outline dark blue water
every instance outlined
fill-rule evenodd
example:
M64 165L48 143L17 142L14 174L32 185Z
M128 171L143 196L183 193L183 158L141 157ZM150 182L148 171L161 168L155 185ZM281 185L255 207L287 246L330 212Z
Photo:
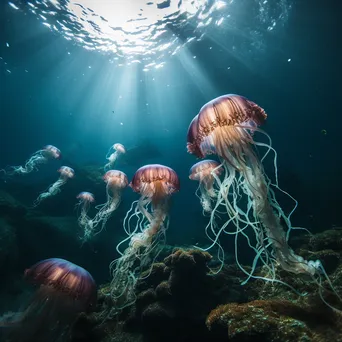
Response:
M201 41L187 45L185 54L168 59L162 69L144 72L140 64L129 67L118 67L108 62L109 56L87 50L49 30L28 11L14 11L5 0L0 3L0 167L20 164L43 145L52 144L61 149L64 160L44 167L44 171L20 181L32 185L37 184L37 190L55 180L57 167L64 164L73 165L103 164L108 148L115 142L120 142L130 149L146 139L158 148L161 154L158 158L146 159L150 163L159 163L172 167L180 177L181 191L173 197L168 243L178 245L204 242L203 226L207 220L202 217L200 204L194 194L197 185L188 179L188 170L197 160L186 152L186 136L189 123L203 105L214 97L230 93L241 94L262 106L269 115L264 128L272 138L274 147L278 153L279 184L299 201L298 209L293 216L293 224L317 231L342 225L341 206L341 184L342 166L340 117L341 82L340 5L337 1L293 1L289 17L284 26L272 35L264 34L260 50L248 43L248 31L224 31L206 35ZM51 242L41 231L39 237L28 233L22 245L28 258L23 261L25 265L48 256L52 247L55 254L81 262L102 281L108 277L108 262L114 258L116 241L97 241L94 246L69 250L63 250L63 240ZM86 189L68 189L68 199L62 195L44 208L58 216L73 216L76 191L92 190L89 184ZM112 238L119 236L123 217L131 202L138 197L129 190L125 191L122 206L111 223ZM143 165L140 160L137 164L121 164L121 169L131 178L138 167ZM46 253L38 255L35 247L46 243ZM248 23L255 18L246 9L244 21ZM291 203L285 200L282 204L285 209L291 209ZM22 194L27 203L35 198L30 195ZM266 164L266 172L271 170L271 164Z

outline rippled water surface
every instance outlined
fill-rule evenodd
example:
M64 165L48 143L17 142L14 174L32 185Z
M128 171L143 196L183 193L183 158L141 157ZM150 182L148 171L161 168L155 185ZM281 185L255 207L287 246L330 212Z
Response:
M250 0L162 0L157 1L135 0L81 0L77 1L61 0L39 0L30 2L22 0L16 0L8 3L14 10L29 11L49 28L61 34L68 40L73 40L87 49L99 51L110 54L116 64L145 63L146 68L162 66L169 56L177 53L177 51L192 41L201 39L205 34L216 35L227 35L228 42L230 31L240 31L243 36L254 37L251 42L254 46L258 46L266 33L271 34L273 30L285 23L288 17L290 6L287 0L279 0L271 5L268 1Z

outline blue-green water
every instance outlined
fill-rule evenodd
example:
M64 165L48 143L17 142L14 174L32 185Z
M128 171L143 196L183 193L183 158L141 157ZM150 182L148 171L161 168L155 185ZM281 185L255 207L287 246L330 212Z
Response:
M97 205L105 201L104 187L78 175L87 166L104 167L107 150L115 143L122 143L131 153L119 160L115 167L126 173L130 181L138 168L146 164L158 163L171 167L179 175L181 190L172 197L167 243L173 246L209 245L203 230L209 218L203 216L199 201L195 195L197 184L188 178L190 168L197 160L185 150L189 123L205 103L222 94L240 94L260 105L269 114L263 129L272 137L272 145L278 153L278 170L280 186L300 203L292 218L293 225L307 228L314 233L341 226L341 176L342 165L340 133L341 59L339 14L342 6L335 1L282 0L275 3L253 0L245 1L209 1L183 2L189 6L167 13L172 6L141 3L134 1L130 4L113 1L113 7L91 9L91 1L73 7L66 1L37 1L30 4L24 1L0 2L0 169L10 165L21 165L36 151L48 144L56 145L62 152L62 160L53 160L31 175L0 179L0 188L29 208L42 190L58 178L57 169L64 164L75 169L75 178L68 181L59 194L39 206L40 215L59 224L61 230L48 232L43 224L32 223L29 228L15 221L18 253L10 269L1 270L4 274L19 273L39 260L52 257L65 258L86 268L99 284L109 280L108 264L119 255L114 248L125 235L122 228L123 220L131 203L139 197L129 189L124 190L121 205L107 223L105 231L92 241L81 246L76 233L67 230L77 228L76 195L83 190L94 193ZM222 242L227 255L233 256L234 244L226 235ZM288 214L294 204L283 195L277 200ZM252 254L241 251L241 262L250 263ZM272 161L265 161L265 173L273 173ZM11 213L4 211L1 217L12 223ZM133 26L142 21L142 27Z

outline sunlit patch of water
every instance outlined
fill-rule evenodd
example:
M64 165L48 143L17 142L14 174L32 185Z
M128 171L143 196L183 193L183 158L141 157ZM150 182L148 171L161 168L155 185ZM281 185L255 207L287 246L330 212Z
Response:
M241 20L231 17L237 13L242 16L244 11L254 11L259 20L261 30L271 31L287 20L289 8L288 0L280 0L272 4L265 0L224 0L97 0L80 0L76 1L64 0L13 0L8 4L15 10L28 11L35 15L45 26L63 35L66 39L75 41L86 49L111 54L111 61L117 65L143 63L145 70L162 67L168 56L174 55L182 48L193 41L200 40L211 28L216 28L218 33L222 34L225 27L230 26L229 30Z

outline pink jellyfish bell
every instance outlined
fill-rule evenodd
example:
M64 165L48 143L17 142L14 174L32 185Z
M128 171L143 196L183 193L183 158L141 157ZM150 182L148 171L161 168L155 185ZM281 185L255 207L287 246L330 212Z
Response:
M70 331L79 313L94 310L97 300L97 291L95 282L90 273L83 268L66 260L55 258L40 261L25 271L25 278L38 287L25 311L18 314L15 322L6 322L10 328L9 333L10 341L21 341L25 342L34 341L55 341L63 337L67 340L70 336Z
M47 145L43 148L42 152L45 158L50 159L60 159L61 157L61 151L56 147L52 145Z

